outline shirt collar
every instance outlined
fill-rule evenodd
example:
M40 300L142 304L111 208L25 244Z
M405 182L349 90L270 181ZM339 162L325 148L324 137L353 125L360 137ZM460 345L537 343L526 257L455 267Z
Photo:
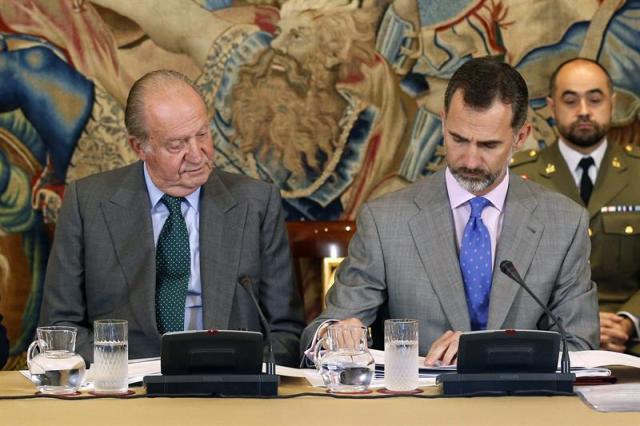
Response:
M578 169L578 164L582 158L590 156L593 158L596 170L598 170L606 152L608 142L605 137L604 142L588 155L579 152L573 148L561 138L558 140L559 145L558 147L570 171L574 174Z
M468 202L468 201L476 196L462 187L455 178L447 166L445 173L446 186L450 202L451 208L455 209ZM502 212L504 205L508 188L509 180L509 173L507 172L501 182L492 190L483 196L485 198L490 201L493 206L499 211Z
M152 207L150 208L154 209L164 194L153 182L148 172L146 163L145 162L143 168L145 181L149 196L150 202ZM185 197L189 206L194 208L197 213L199 210L199 196L201 188L202 187L198 187L195 191Z

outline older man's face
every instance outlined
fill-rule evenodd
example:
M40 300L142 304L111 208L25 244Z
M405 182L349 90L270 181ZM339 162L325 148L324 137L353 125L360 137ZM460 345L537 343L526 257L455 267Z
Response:
M497 100L486 110L472 109L464 103L462 91L454 92L448 111L442 113L447 165L459 184L468 191L476 195L483 195L489 192L499 184L506 174L511 157L515 151L521 147L530 131L528 123L515 133L511 125L512 111L511 105L505 104Z
M132 144L140 159L145 161L151 179L158 188L167 194L178 197L189 195L206 182L213 168L213 147L206 109L200 97L187 84L177 83L174 87L146 95L145 125L148 130L148 140L146 144L133 140Z

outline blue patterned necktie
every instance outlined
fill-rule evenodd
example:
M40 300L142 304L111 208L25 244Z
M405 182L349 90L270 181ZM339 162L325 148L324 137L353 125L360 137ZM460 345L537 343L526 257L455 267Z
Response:
M185 199L165 195L160 199L167 207L170 213L164 224L159 236L156 251L156 317L158 330L161 334L172 331L180 331L184 329L184 319L186 299L190 274L190 260L189 237L185 221L181 209L181 204Z
M476 197L468 201L471 207L471 215L465 227L461 245L460 258L460 266L464 283L472 330L482 330L486 329L488 317L489 300L492 280L492 259L490 234L481 217L482 211L490 202L484 197Z

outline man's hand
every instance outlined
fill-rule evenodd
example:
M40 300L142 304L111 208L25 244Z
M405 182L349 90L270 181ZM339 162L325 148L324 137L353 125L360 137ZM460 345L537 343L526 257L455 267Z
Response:
M454 364L457 360L458 346L461 332L448 330L434 342L425 358L424 363L425 365L430 367L434 366Z
M608 312L599 312L600 322L600 341L601 349L619 352L624 352L628 341L634 333L634 324L629 318Z
M334 343L337 347L344 348L352 348L357 347L364 333L366 333L366 329L361 321L356 318L348 318L331 324L320 331L320 337L326 337L327 331L329 327L351 327L353 328L346 329L341 333L331 334L338 340ZM322 347L328 349L326 340Z
M360 327L364 327L364 324L357 318L349 318L337 322L331 325L335 325L348 326Z

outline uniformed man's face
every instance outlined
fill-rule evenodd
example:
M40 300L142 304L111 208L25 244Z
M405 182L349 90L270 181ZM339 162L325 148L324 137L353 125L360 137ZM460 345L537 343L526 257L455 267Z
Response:
M189 195L206 182L213 168L213 147L206 109L200 97L187 84L177 83L175 86L145 95L146 106L144 120L148 135L146 143L132 138L131 144L141 160L145 161L151 179L158 188L167 194L178 197Z
M577 61L565 65L556 76L555 88L548 101L559 132L563 139L577 148L589 151L595 148L604 138L610 127L614 98L609 87L606 74L596 65L585 61Z
M473 109L464 103L462 91L458 90L452 97L448 112L442 112L443 128L446 151L446 161L450 170L460 185L468 191L476 195L484 195L496 187L503 179L507 171L510 160L514 152L520 148L526 139L531 129L528 123L516 132L511 128L512 114L512 107L497 100L488 109L482 110Z

